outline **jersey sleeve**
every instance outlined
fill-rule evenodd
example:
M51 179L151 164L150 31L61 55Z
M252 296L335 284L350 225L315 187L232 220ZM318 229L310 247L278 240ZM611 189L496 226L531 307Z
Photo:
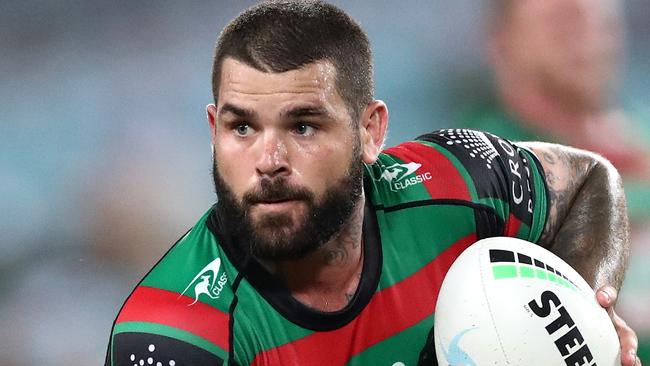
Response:
M447 129L420 136L415 140L446 152L467 179L472 201L476 204L490 207L496 218L484 210L477 218L477 231L479 238L491 236L507 236L516 237L533 242L538 242L543 231L548 213L547 189L543 169L537 157L529 150L489 133L465 129Z
M229 316L228 309L233 298L230 288L230 273L226 258L221 256L214 237L207 229L205 223L206 214L189 232L180 239L150 271L136 287L124 304L115 321L111 332L105 366L157 365L220 365L227 361L229 346Z

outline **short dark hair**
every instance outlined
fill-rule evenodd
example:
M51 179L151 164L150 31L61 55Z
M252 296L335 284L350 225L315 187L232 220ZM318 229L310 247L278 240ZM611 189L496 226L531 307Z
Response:
M230 57L261 71L278 73L297 69L303 66L320 60L329 61L336 69L335 87L347 106L353 121L357 121L365 107L372 101L374 93L372 55L368 38L357 22L340 9L332 5L319 1L285 1L263 2L246 10L228 24L221 33L216 46L212 74L212 87L215 103L217 103L221 76L221 67L225 58Z

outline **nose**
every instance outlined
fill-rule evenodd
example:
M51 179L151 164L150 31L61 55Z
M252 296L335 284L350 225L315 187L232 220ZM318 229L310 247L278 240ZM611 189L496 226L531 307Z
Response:
M288 154L286 142L276 132L266 132L262 140L262 152L257 161L256 167L257 173L261 176L269 178L274 178L287 175L291 172L288 158Z

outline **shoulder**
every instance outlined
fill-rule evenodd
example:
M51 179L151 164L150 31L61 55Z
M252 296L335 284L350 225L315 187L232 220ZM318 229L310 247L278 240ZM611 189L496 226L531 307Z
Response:
M367 166L366 185L370 184L374 198L372 202L388 206L410 202L438 199L471 200L472 194L460 163L448 150L445 146L427 141L414 140L387 149L381 153L374 164Z
M401 207L429 202L469 206L491 212L507 225L505 234L525 236L535 241L546 216L546 197L544 173L538 160L532 151L490 133L466 129L444 129L420 136L414 140L385 150L374 165L368 167L370 179L365 183L372 182L372 202L379 207Z
M143 354L155 344L157 356L176 360L182 364L219 364L227 357L229 320L228 309L233 296L230 291L227 259L221 253L216 244L216 239L206 225L209 212L198 221L194 227L181 237L141 281L131 294L120 311L113 326L108 359L120 364L128 360L133 360L134 355Z
M535 158L532 153L490 133L466 129L446 129L423 135L413 140L385 150L374 165L369 167L370 173L377 185L377 189L393 192L404 191L415 185L422 185L424 189L420 198L437 199L454 199L470 201L476 201L482 196L495 196L494 190L503 184L504 175L522 178L528 174L526 170Z
M184 298L190 303L200 301L204 301L227 310L227 306L219 306L219 301L211 302L213 293L216 288L221 277L225 275L226 268L230 266L227 258L221 250L216 236L208 226L211 210L209 210L187 233L180 238L151 270L139 285L175 293L179 301ZM211 291L202 295L201 290L207 284L206 290Z

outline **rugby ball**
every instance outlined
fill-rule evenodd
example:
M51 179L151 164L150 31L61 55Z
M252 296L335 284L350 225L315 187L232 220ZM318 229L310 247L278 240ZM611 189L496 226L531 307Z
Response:
M435 348L439 365L528 365L550 366L559 365L597 365L601 366L620 365L620 347L616 332L606 311L597 303L594 292L582 277L564 261L549 251L535 244L515 238L495 237L478 241L467 249L457 258L444 278L437 301L434 320Z

